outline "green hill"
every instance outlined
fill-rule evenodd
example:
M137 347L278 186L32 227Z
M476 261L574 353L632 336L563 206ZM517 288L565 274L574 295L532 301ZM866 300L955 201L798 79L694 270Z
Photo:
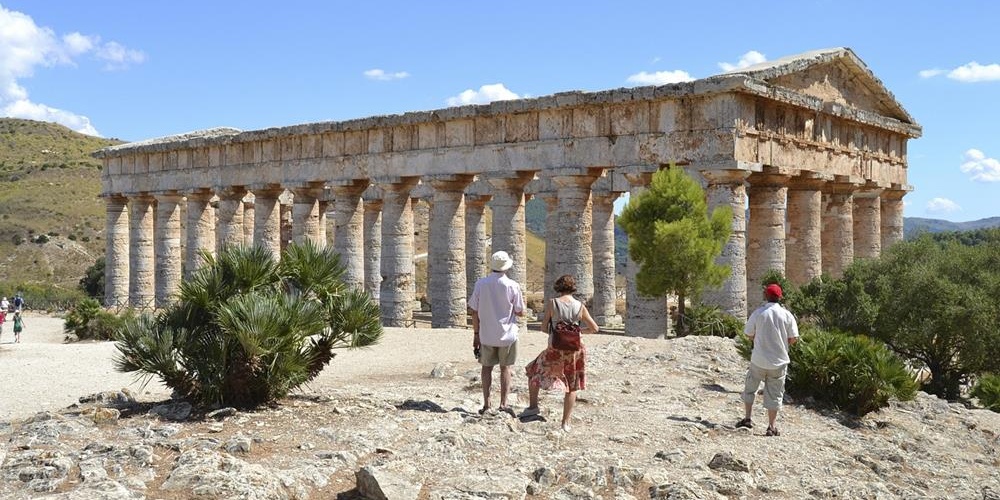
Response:
M100 190L100 161L90 157L90 152L123 142L84 135L57 124L12 118L0 118L0 294L10 295L14 286L20 284L52 284L61 288L74 288L85 271L104 250L104 205L98 197Z

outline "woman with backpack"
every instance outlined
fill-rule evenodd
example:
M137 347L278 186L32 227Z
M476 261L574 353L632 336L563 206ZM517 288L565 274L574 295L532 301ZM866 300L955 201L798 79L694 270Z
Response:
M575 280L571 275L564 275L555 280L554 289L558 296L546 303L542 324L549 335L548 347L534 360L526 366L526 373L529 380L529 406L519 415L522 419L539 415L538 396L540 390L561 390L565 392L561 427L566 433L571 430L570 421L576 398L576 391L586 389L586 350L579 337L583 333L597 333L600 329L589 313L585 305L572 295L576 291Z

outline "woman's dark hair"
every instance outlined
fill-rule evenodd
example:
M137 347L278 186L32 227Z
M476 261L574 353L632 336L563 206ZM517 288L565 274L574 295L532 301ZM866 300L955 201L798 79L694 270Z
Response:
M576 292L575 280L572 276L568 275L561 275L556 281L554 285L554 290L558 293L563 295L567 294L571 294Z

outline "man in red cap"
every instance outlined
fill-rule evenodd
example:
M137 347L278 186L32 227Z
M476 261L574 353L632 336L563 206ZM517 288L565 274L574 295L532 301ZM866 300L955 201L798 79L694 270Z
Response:
M788 348L797 341L799 335L796 321L793 314L779 304L783 295L781 287L776 284L770 284L763 290L767 302L752 313L746 324L744 332L753 344L751 360L746 376L744 389L742 396L745 406L745 418L739 421L735 426L752 428L752 408L756 393L762 381L764 385L763 402L768 414L768 426L765 436L778 436L779 432L775 425L777 415L782 403L787 367L789 360Z

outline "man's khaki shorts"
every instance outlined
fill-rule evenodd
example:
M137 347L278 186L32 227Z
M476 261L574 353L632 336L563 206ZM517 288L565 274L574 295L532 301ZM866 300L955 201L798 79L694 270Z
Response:
M756 393L762 381L764 383L763 400L763 406L769 410L778 410L782 405L787 369L787 365L777 369L767 369L761 368L751 363L746 374L745 387L741 397L745 403L752 404Z
M496 346L481 345L480 358L480 364L485 367L490 367L498 365L503 366L510 366L516 363L517 355L517 340L509 346L500 347Z

